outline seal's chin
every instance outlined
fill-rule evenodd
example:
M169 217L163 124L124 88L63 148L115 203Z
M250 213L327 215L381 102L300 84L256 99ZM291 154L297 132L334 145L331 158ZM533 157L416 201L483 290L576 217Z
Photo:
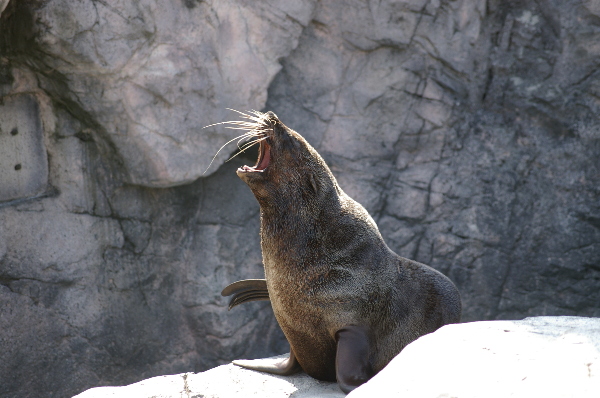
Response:
M259 153L258 159L256 165L252 167L245 165L236 171L243 173L262 172L267 168L270 162L271 158L271 150L269 144L264 140L260 142Z

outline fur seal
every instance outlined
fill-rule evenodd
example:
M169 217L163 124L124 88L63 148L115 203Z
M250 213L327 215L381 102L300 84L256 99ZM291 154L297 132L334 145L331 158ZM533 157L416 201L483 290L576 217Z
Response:
M260 143L259 154L255 167L243 166L237 170L237 175L249 186L260 205L261 225L261 245L266 279L238 281L226 287L221 294L225 296L233 295L228 308L254 300L270 300L276 318L290 345L290 357L283 360L240 360L232 363L247 368L286 376L300 370L319 380L336 381L346 394L368 380L385 366L410 342L447 324L459 322L461 311L460 295L454 284L444 275L428 266L399 256L386 245L374 221L365 209L342 191L328 166L317 152L301 135L284 125L273 112L255 112L243 115L251 122L233 122L249 130L245 135L255 139L249 144Z

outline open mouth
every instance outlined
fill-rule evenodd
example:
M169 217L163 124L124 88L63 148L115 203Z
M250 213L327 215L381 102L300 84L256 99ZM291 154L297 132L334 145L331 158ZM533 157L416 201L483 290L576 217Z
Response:
M260 142L258 159L256 165L252 167L245 165L239 169L242 171L247 172L263 172L268 166L270 162L270 145L264 140Z

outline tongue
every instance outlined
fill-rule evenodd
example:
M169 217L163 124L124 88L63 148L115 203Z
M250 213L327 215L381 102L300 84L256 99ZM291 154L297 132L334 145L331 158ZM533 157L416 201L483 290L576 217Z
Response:
M270 161L270 148L269 146L265 141L263 151L264 149L264 153L260 162L255 168L256 170L261 171L263 170L269 165Z

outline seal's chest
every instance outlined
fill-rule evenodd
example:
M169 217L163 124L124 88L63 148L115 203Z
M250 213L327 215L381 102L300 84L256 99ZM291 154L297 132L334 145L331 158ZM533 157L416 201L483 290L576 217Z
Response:
M302 314L307 318L314 318L319 316L319 307L317 303L320 301L314 294L308 281L310 278L306 274L291 272L288 270L283 270L276 267L272 268L265 264L265 271L271 303L275 314L281 324L284 319L294 323L298 324L298 313Z

